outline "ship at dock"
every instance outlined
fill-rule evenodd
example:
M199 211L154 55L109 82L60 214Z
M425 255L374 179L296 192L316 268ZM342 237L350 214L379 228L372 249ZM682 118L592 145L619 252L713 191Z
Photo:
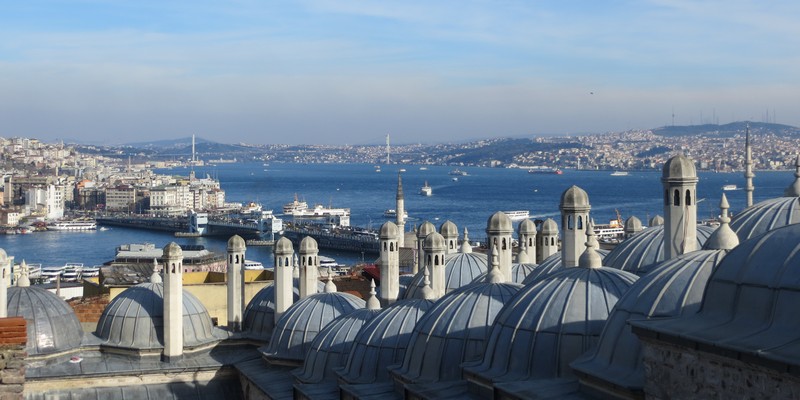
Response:
M318 204L313 207L309 207L307 202L298 200L297 194L292 202L288 203L283 206L284 216L290 216L297 220L303 220L308 219L315 223L321 223L325 225L346 227L350 225L350 208L336 208L328 207Z
M558 168L549 167L535 166L536 167L531 167L528 169L528 173L531 174L542 174L559 175L564 174L562 170Z

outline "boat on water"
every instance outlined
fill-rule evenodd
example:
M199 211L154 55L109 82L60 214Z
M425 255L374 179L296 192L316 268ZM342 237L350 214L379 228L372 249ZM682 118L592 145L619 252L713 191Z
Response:
M296 193L292 202L283 205L283 213L286 214L293 215L294 212L300 210L304 210L308 209L308 204L304 201L299 201Z
M406 172L406 169L404 168L402 168L398 171L401 172Z
M454 169L449 172L449 175L462 176L467 176L468 174L467 172L459 169Z
M730 191L737 190L738 188L736 184L727 184L722 186L722 190L726 191Z
M261 262L253 260L248 260L246 259L244 263L244 269L247 270L263 270L264 266Z
M528 169L528 173L531 174L550 174L559 175L563 174L563 171L558 168L547 167L535 166L537 167L532 167Z
M626 171L615 171L611 173L610 176L627 176L630 174Z
M501 211L505 214L513 221L523 220L529 218L529 211L525 210L517 210L513 211Z
M396 218L397 216L397 211L394 209L388 209L383 212L384 217L389 218ZM404 218L407 219L408 217L408 212L404 210Z
M432 187L430 186L429 185L427 181L425 181L425 184L421 187L420 192L421 195L426 196L431 196L432 194Z
M424 167L419 167L419 170L423 171L428 169L429 168L422 166Z
M62 281L75 282L81 279L83 268L83 263L66 263L62 272L61 276Z
M47 225L47 230L60 231L84 231L95 230L97 229L97 225L95 220L62 220L53 222Z

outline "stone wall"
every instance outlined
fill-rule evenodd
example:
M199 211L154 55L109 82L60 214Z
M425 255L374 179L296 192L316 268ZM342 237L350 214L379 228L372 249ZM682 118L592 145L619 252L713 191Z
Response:
M109 295L106 294L97 296L72 299L66 302L71 306L82 326L84 332L93 332L102 313L109 302Z
M684 399L775 398L800 398L800 377L781 372L782 367L785 371L786 366L775 363L775 368L770 368L753 363L740 361L742 354L731 352L730 357L698 350L640 336L643 343L643 359L645 366L645 394L647 399Z
M25 350L27 339L26 322L24 318L18 317L0 319L0 400L22 399L25 380L25 367L24 363L26 355Z

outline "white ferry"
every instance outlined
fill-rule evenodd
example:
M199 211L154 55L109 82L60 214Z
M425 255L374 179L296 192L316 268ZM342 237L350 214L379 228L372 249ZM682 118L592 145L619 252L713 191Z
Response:
M394 209L388 209L383 212L384 217L389 218L396 218L397 216L397 211ZM404 210L404 218L407 219L408 217L408 212Z
M424 196L431 196L432 194L432 187L430 186L429 185L427 181L425 181L425 183L420 190L420 194Z
M96 230L97 226L96 221L92 220L64 220L60 221L57 221L47 225L47 230L62 231L81 231Z
M525 210L516 210L514 211L503 211L503 213L507 215L512 221L524 220L529 218L529 211Z
M284 214L294 215L295 210L296 211L304 210L308 209L308 204L304 201L299 201L297 196L295 193L295 197L293 202L288 203L283 206L283 210Z
M45 283L55 282L64 272L65 266L51 266L49 267L42 267L40 276Z
M244 265L244 269L247 270L260 270L264 269L264 267L262 263L258 261L252 260L245 260Z
M62 281L66 281L73 282L77 281L81 279L83 268L83 263L67 263L64 267L63 271L61 275L62 277Z
M630 174L626 171L615 171L611 173L610 176L627 176Z
M727 184L722 186L722 190L726 191L730 191L737 190L738 188L736 184Z

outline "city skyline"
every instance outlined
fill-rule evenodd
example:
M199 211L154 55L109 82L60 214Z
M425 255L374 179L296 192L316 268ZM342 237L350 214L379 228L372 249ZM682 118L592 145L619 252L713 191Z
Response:
M404 2L400 4L322 1L220 4L208 1L187 4L40 1L6 5L0 23L0 136L27 136L50 140L60 138L107 144L185 137L192 134L222 142L270 143L379 144L388 132L397 142L459 141L487 137L579 134L744 120L767 121L797 126L800 81L795 72L799 44L793 39L800 31L792 19L800 10L796 3L654 1L601 4L577 2L546 4L523 2Z

